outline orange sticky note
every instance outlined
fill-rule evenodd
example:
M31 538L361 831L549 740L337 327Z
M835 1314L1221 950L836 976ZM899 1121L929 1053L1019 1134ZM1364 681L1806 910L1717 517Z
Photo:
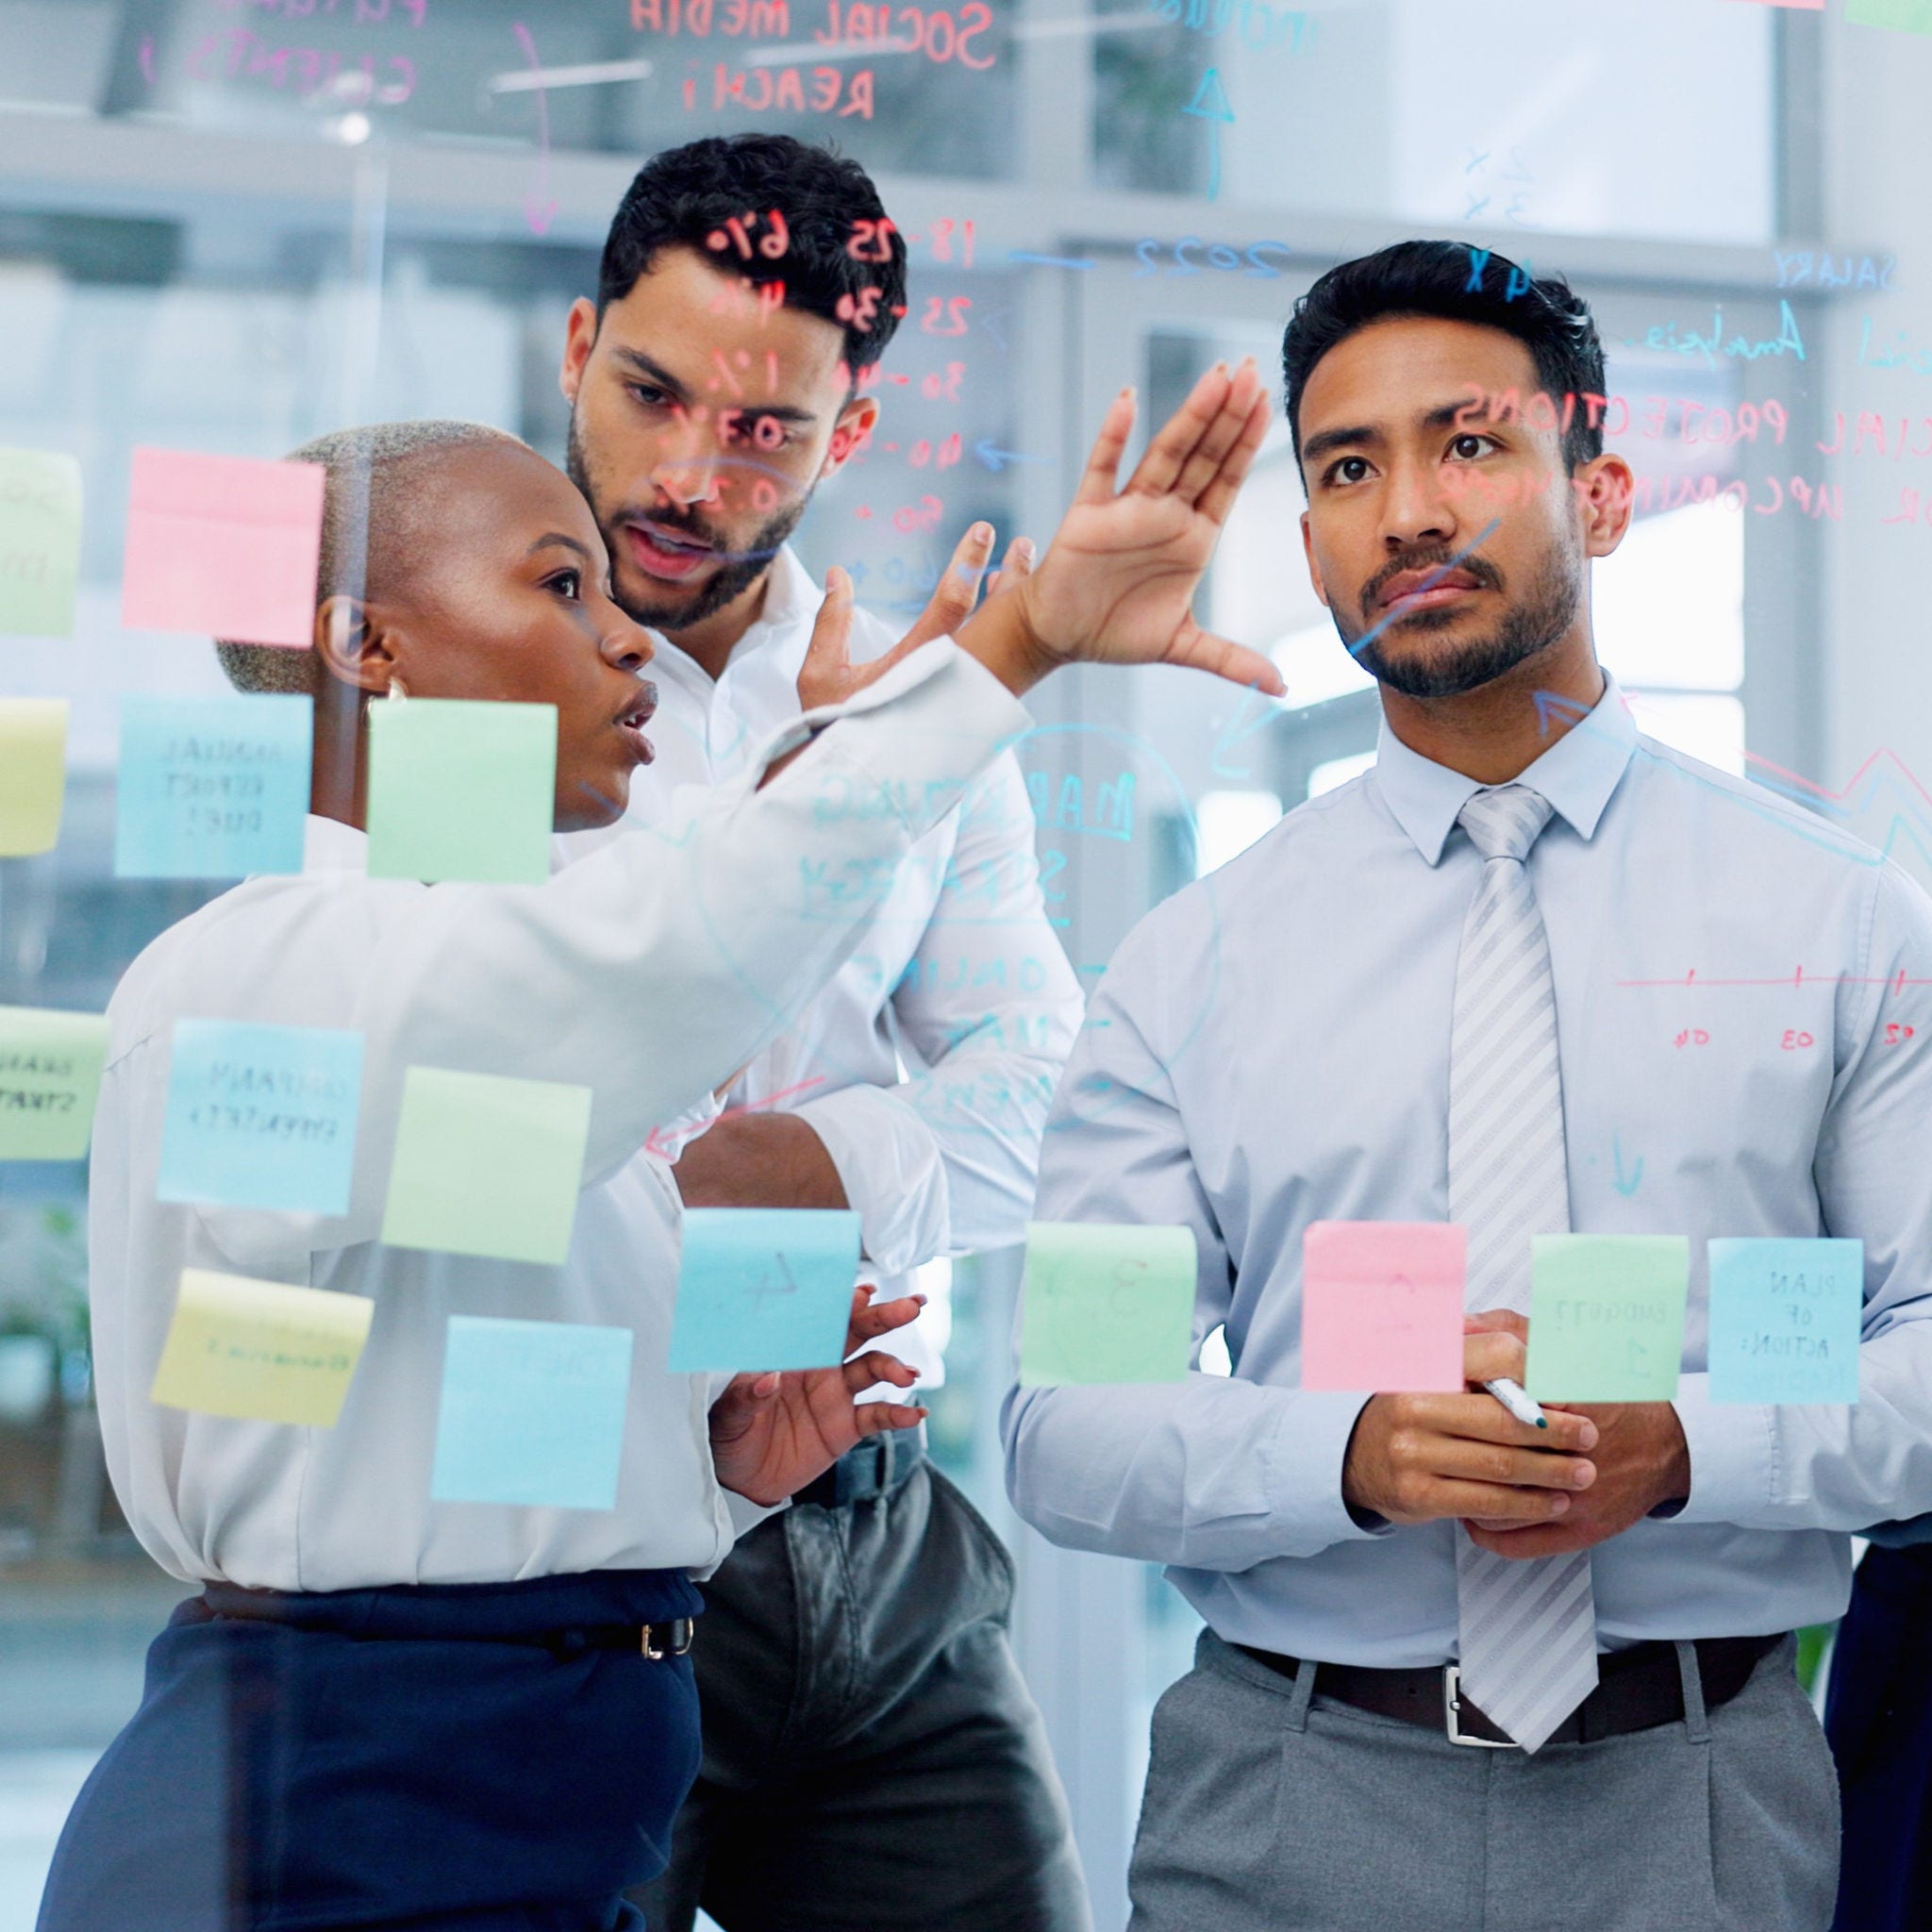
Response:
M1466 1230L1458 1224L1320 1221L1307 1227L1304 1240L1301 1385L1304 1390L1360 1392L1463 1391L1463 1307L1466 1264Z
M322 466L140 447L134 450L124 572L123 622L130 627L186 631L236 641L302 647L312 639L325 472Z

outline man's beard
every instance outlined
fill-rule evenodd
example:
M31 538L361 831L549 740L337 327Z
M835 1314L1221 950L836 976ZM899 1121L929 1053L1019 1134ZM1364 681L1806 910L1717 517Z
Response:
M802 517L813 493L808 491L776 513L758 530L744 551L729 551L704 519L688 509L675 514L653 510L648 521L667 530L712 543L723 562L713 576L680 600L671 587L665 587L661 602L646 603L626 595L618 567L624 523L635 512L624 510L611 522L592 491L576 416L573 409L567 443L567 474L591 506L612 555L612 600L635 622L673 636L729 605L759 579Z
M1379 631L1358 649L1336 616L1338 632L1363 667L1381 683L1414 698L1432 699L1459 695L1491 682L1553 645L1575 620L1582 594L1581 576L1559 548L1552 545L1525 600L1507 608L1498 625L1487 635L1459 645L1449 656L1417 659L1385 653L1381 643L1388 631ZM1504 589L1501 573L1480 556L1456 558L1443 550L1414 553L1372 579L1362 597L1362 608L1374 608L1379 588L1401 570L1457 568L1477 576L1489 590ZM1461 614L1451 607L1418 612L1394 621L1412 632L1443 629Z

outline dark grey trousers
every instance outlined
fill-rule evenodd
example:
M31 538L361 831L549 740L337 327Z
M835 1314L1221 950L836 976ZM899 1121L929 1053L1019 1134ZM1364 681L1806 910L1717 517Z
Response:
M1008 1553L956 1487L924 1462L887 1493L836 1508L799 1503L745 1537L709 1582L693 1648L703 1723L703 1771L675 1826L670 1865L658 1881L633 1893L653 1932L689 1932L700 1905L729 1932L1087 1932L1091 1923L1064 1802L1038 1713L1020 1675L1007 1636L1014 1576Z
M1824 1932L1832 1918L1838 1855L1838 1789L1823 1733L1795 1678L1790 1641L1766 1655L1739 1696L1706 1715L1689 1646L1687 1720L1592 1743L1550 1745L1535 1757L1454 1745L1441 1733L1371 1715L1320 1696L1318 1670L1292 1681L1204 1632L1193 1670L1164 1693L1154 1717L1151 1762L1130 1875L1131 1932Z

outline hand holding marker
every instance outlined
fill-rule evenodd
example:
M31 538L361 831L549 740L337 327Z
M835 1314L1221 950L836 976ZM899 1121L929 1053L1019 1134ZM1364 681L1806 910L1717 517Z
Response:
M1522 1385L1507 1376L1484 1381L1482 1387L1499 1401L1514 1419L1527 1426L1547 1429L1548 1422L1541 1407L1529 1398Z

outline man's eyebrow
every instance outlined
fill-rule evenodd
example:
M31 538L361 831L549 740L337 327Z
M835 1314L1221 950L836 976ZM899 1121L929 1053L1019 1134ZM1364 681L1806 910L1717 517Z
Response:
M588 565L593 561L591 554L586 545L575 538L559 532L551 532L538 538L528 548L525 556L531 556L547 547L559 546L574 552Z
M1305 441L1302 455L1305 461L1315 459L1338 448L1358 444L1376 444L1384 440L1379 430L1371 425L1355 425L1339 427L1320 432Z
M1381 431L1373 425L1341 426L1316 434L1303 442L1303 461L1315 459L1338 448L1356 445L1376 445L1385 440ZM1467 423L1475 405L1465 395L1429 409L1417 420L1424 430L1437 430Z
M614 357L628 365L633 372L681 403L688 401L690 392L681 382L641 350L620 346L613 350ZM817 412L792 406L759 402L748 397L736 405L746 416L756 415L800 426L808 426L819 421Z
M614 357L654 385L681 401L689 394L684 384L642 351L625 346L618 346L613 351Z

